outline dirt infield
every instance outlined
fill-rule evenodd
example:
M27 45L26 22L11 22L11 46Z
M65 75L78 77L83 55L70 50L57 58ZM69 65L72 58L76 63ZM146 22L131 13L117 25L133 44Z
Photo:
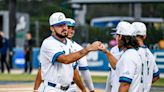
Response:
M1 81L0 86L0 92L33 92L33 88L34 84L33 82L4 82L2 83ZM104 92L105 87L105 83L103 86L101 83L95 83L94 85L96 89L95 88L95 92ZM150 92L164 92L164 87L159 87L155 86L154 88L153 86ZM82 92L80 90L77 92Z
M19 84L8 84L0 85L0 92L33 92L33 83L26 83L22 84L23 83ZM94 90L97 92L104 92L104 90L98 89ZM81 92L80 90L79 92Z
M33 84L34 86L33 82L29 83L10 83L12 84L8 83L4 84L0 84L0 92L33 92ZM164 92L164 87L152 87L151 91L149 92ZM104 86L102 89L96 89L95 92L104 92L103 88L104 90ZM77 91L80 92L82 91Z

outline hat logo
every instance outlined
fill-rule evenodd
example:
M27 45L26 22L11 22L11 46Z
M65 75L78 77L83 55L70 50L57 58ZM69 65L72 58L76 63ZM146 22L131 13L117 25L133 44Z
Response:
M60 21L64 18L63 17L61 14L58 18L58 21Z

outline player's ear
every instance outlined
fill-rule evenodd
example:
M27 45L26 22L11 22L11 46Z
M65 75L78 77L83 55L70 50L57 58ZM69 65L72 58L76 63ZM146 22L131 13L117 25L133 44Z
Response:
M54 29L51 25L50 29L53 33Z

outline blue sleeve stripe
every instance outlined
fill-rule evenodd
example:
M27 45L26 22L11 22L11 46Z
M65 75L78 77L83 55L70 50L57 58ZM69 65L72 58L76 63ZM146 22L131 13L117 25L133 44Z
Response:
M119 82L125 82L129 84L131 84L132 80L131 78L123 77L123 76L119 78Z
M158 77L160 74L159 70L158 72L154 73L153 74L153 78L156 77Z
M52 60L52 64L54 64L57 59L60 55L64 54L64 50L63 52L59 52L54 55Z
M86 67L79 67L79 70L88 70L89 69L88 66L84 66Z

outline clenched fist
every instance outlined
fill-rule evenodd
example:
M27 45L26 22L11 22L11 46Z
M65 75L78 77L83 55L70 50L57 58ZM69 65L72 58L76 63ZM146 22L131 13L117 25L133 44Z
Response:
M108 49L104 46L106 45L102 44L99 46L99 50L104 51L102 52L107 53L108 51Z
M102 43L100 41L96 41L94 42L86 48L90 51L94 51L99 50L100 47Z

